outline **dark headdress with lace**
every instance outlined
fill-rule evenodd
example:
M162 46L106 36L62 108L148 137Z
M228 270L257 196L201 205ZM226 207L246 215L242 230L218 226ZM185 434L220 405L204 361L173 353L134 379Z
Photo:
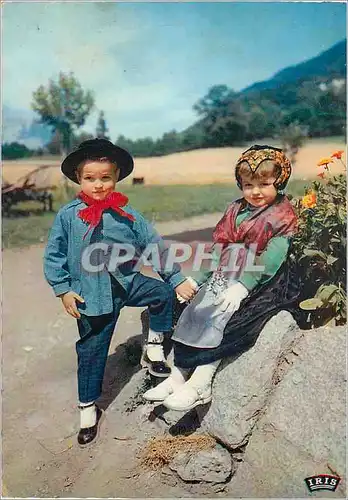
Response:
M278 190L283 190L286 186L291 174L291 163L282 150L268 145L254 145L243 153L237 162L235 172L236 180L239 187L241 188L241 179L239 175L239 168L242 163L247 162L252 173L255 173L259 166L265 161L270 160L280 167L280 173L274 184Z

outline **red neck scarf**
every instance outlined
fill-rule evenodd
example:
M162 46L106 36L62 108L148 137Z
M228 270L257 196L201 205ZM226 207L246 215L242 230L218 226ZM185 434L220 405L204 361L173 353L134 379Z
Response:
M81 191L76 197L80 198L85 204L89 205L86 208L79 210L78 215L83 221L89 224L88 229L83 238L85 238L90 230L95 228L100 222L104 211L108 209L112 209L120 215L127 218L132 221L136 219L131 215L124 211L121 207L125 206L128 202L128 197L119 192L112 192L103 200L95 200Z
M228 208L223 217L218 223L213 234L213 242L226 244L231 243L244 243L247 248L252 243L257 245L257 251L259 255L266 247L269 240L275 236L291 236L297 231L297 217L293 207L286 196L279 195L272 205L259 208L252 212L252 215L245 220L236 229L236 219L239 212L245 205L245 199L240 199L232 203Z

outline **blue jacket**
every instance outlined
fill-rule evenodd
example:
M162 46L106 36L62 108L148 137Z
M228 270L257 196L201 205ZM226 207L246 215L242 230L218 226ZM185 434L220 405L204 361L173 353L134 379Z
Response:
M107 267L112 261L111 257L115 244L128 245L135 249L135 256L139 256L149 244L157 244L161 261L165 258L167 251L163 240L149 222L138 212L128 205L122 209L136 218L134 222L111 210L106 210L99 225L83 239L88 227L78 216L78 211L87 205L79 199L75 199L61 208L57 214L49 236L44 256L44 273L47 281L51 285L56 296L60 295L69 291L76 291L86 302L82 304L76 302L81 313L91 316L97 316L112 312L113 308L110 274L114 277L127 292L137 272L134 268L134 261ZM174 264L172 271L165 271L162 267L158 272L163 279L174 288L187 279L181 272L180 265Z

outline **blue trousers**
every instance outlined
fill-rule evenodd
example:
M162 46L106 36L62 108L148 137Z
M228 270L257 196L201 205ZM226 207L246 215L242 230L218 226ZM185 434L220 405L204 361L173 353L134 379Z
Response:
M171 286L163 282L137 273L127 293L115 279L111 277L114 308L112 313L99 316L90 316L82 315L77 321L80 338L76 344L76 348L78 360L78 368L77 372L79 401L83 403L94 401L100 397L102 390L102 385L109 348L112 337L121 310L123 306L137 307L148 306L149 316L149 324L151 329L158 332L168 332L172 329L174 292Z

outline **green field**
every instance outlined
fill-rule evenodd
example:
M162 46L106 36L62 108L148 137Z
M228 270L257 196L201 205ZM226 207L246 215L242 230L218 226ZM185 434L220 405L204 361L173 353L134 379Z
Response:
M240 192L236 186L229 184L214 184L212 185L193 185L149 186L128 186L124 185L122 190L129 198L131 205L138 210L151 222L178 220L197 215L222 211L226 208L227 204L239 196ZM24 247L29 245L43 243L47 240L47 236L54 219L54 213L41 213L39 204L35 202L24 202L13 207L11 218L2 218L2 248ZM304 191L305 181L294 181L289 184L288 192L295 196L301 196ZM54 206L56 212L63 203L55 199Z

